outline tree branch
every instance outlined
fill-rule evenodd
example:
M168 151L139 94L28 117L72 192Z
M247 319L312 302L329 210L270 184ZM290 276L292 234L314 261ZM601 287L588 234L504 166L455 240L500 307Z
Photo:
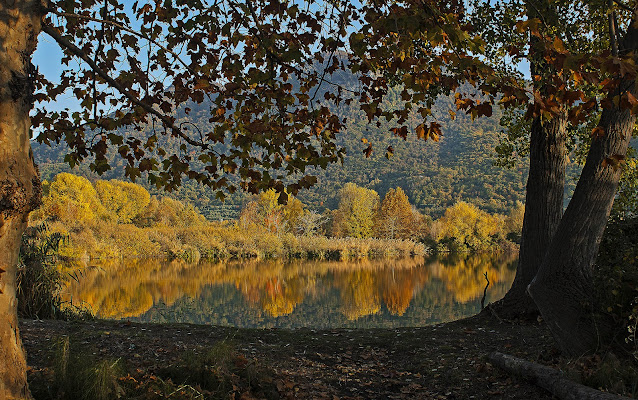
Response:
M140 32L113 21L91 17L89 16L50 10L50 12L61 17L82 19L94 22L110 25L139 37L157 46L164 51L172 55L176 61L194 75L198 75L196 71L195 71L181 59L179 55L167 48L157 41L145 35Z
M289 68L300 76L310 77L312 75L305 71L282 60L280 56L263 44L262 34L264 35L262 29L257 20L258 19L254 11L249 2L247 4L254 20L256 28L259 34L255 35L261 47L267 54L269 56L276 61L278 65ZM326 79L321 81L347 92L357 94L356 91L346 88L341 85ZM245 15L242 11L237 9L237 5L231 1L229 4L232 10L240 16ZM250 26L247 20L242 17L242 21L248 29Z
M608 14L608 22L609 38L612 49L612 53L614 56L618 56L618 45L616 28L616 24L615 11L613 10L612 1L614 0L608 0L609 13Z
M531 362L505 354L494 352L488 356L489 361L500 368L512 374L522 377L547 390L560 399L601 400L620 400L629 398L605 392L602 392L586 386L574 382L568 379L564 373L547 366Z
M155 109L150 105L139 100L135 95L131 93L123 86L110 76L103 70L79 48L69 41L60 35L60 33L53 27L42 24L42 31L49 35L61 46L67 49L81 59L91 67L91 69L107 82L111 86L119 92L135 105L140 107L150 114L157 116L166 127L170 128L173 133L183 139L188 143L194 146L199 147L205 150L209 148L208 144L191 139L186 135L172 122L170 118Z
M614 3L621 8L627 11L634 12L634 9L627 5L623 3L618 0L613 0Z

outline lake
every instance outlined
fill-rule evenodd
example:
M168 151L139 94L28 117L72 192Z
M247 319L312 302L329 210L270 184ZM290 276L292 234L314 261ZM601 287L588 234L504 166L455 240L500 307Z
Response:
M162 323L177 322L260 328L346 328L405 327L429 325L458 319L478 313L486 282L485 271L490 282L485 303L500 299L510 287L515 275L516 256L504 254L434 256L429 258L362 260L343 262L299 261L261 261L203 262L192 264L179 260L122 260L101 262L85 268L66 282L62 299L69 304L89 308L98 318Z

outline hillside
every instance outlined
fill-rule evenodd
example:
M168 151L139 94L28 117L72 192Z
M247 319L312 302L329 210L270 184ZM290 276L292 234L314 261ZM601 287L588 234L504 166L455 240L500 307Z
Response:
M443 127L443 135L439 142L425 142L411 135L405 140L391 135L389 122L378 127L366 121L361 112L353 106L339 109L339 114L348 117L347 127L338 137L338 144L346 148L347 154L343 164L329 165L326 170L317 169L311 172L319 178L316 186L299 194L299 198L312 208L321 211L326 208L336 208L336 192L348 181L376 190L382 196L391 188L399 186L403 188L414 205L421 211L434 217L440 216L445 209L460 200L472 203L491 213L505 213L519 201L523 201L527 169L526 160L521 160L512 170L493 166L494 147L498 144L501 128L498 123L499 115L473 121L468 117L459 113L454 121L448 116L447 107L451 99L443 98L435 105L434 114ZM210 219L228 219L236 216L245 194L233 194L223 203L216 198L214 192L194 182L186 181L178 191L169 195L178 199L192 202ZM71 172L97 180L97 175L91 172L86 163L72 170L64 161L65 146L49 147L34 143L34 153L43 178L49 180L58 172ZM190 122L197 126L205 126L208 119L206 103L193 108L189 115L182 112L180 122ZM124 162L112 152L113 169L105 173L100 179L124 178ZM361 153L366 146L362 142L363 137L371 142L375 151L368 159ZM394 155L387 159L384 150L391 145L394 149ZM138 137L148 135L149 129L130 134ZM180 144L169 140L163 146L177 148ZM148 186L142 179L138 183L145 185L154 195L159 192Z

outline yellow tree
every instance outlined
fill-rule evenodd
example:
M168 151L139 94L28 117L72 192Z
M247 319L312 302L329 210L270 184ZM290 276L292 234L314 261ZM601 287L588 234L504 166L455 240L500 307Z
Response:
M150 194L146 189L139 185L133 183L116 180L105 181L101 179L95 183L95 188L102 204L113 219L119 223L129 223L136 217L142 213L149 204L150 200Z
M379 206L379 196L376 191L364 188L352 183L347 183L339 192L340 201L338 209L334 212L333 228L333 236L344 237L368 238L373 236L374 232L374 224Z
M522 232L525 209L525 205L521 202L517 200L515 207L511 209L504 221L504 230L507 238L517 243L520 243Z
M401 188L397 187L396 189L390 189L386 194L381 204L375 223L375 232L377 237L393 239L397 238L406 239L412 236L416 227L416 217L410 204L407 196Z
M104 215L105 211L93 186L86 178L67 173L62 173L57 175L54 181L50 184L48 195L44 198L42 207L37 211L36 218L41 216L47 218L61 221L69 224L89 222Z
M261 193L243 207L240 217L240 222L245 229L251 225L264 227L270 231L277 234L281 233L294 231L299 224L300 219L304 215L305 211L303 203L292 195L287 195L288 199L286 204L280 204L279 199L280 194L272 189Z
M493 216L475 206L459 200L453 207L447 208L443 217L439 220L440 228L436 238L438 240L447 239L452 240L453 245L460 250L483 250L489 247L493 243L493 238L501 233L503 224L501 216Z

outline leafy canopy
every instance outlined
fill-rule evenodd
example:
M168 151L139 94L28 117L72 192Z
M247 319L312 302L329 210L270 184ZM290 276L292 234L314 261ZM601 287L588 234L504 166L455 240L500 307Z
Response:
M212 188L221 197L240 188L253 192L274 188L284 203L288 195L317 182L308 167L322 167L342 159L344 152L334 142L345 122L332 111L338 105L356 103L370 121L392 120L391 133L404 138L413 131L418 138L437 140L442 133L440 122L432 114L432 104L440 94L455 94L451 117L459 109L475 117L492 114L492 107L525 108L527 116L550 118L570 106L569 119L576 127L601 106L614 105L638 111L638 101L627 87L617 85L636 77L636 66L627 43L600 40L603 17L611 15L618 38L633 16L631 5L592 1L558 4L570 16L563 29L549 29L542 15L518 13L519 1L499 3L493 7L504 7L511 33L501 37L475 17L482 8L492 7L491 3L468 4L457 1L410 0L391 2L373 0L363 3L344 1L239 0L121 1L115 0L49 1L42 30L60 45L67 68L56 83L39 75L35 100L49 102L71 93L81 104L80 111L48 112L43 105L34 110L33 124L41 143L67 142L71 149L66 159L72 166L88 158L92 169L101 173L111 168L105 154L112 148L126 161L125 173L132 180L144 174L152 185L172 190L187 176ZM545 77L533 73L533 80L544 79L542 92L502 65L504 60L529 59L531 53L541 57L553 73ZM206 100L210 101L208 126L197 126L179 120L179 113L187 114ZM394 88L399 86L401 101L387 108L382 99ZM356 87L340 84L339 73L355 73L359 80ZM533 51L520 43L527 36L534 37ZM148 132L142 139L129 133L133 129ZM177 150L166 151L169 141L179 141ZM364 142L366 156L374 150L371 143ZM611 157L607 162L615 167L622 160ZM582 45L571 45L572 38Z

